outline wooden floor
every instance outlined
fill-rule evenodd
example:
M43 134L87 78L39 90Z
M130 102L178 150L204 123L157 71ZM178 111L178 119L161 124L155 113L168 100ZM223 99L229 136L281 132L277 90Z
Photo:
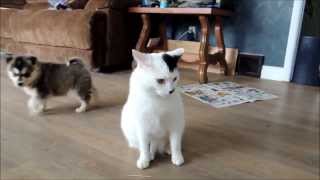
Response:
M128 91L128 84L129 72L106 75L94 75L94 81L100 93L101 104L84 114L77 114L73 111L77 103L73 99L65 98L52 99L49 103L49 108L45 115L37 116L30 116L26 107L27 96L20 90L13 87L2 66L1 75L1 179L105 179L109 178L128 179L210 179L214 178L223 179L319 179L319 115L320 89L286 83L239 77L230 80L261 89L279 96L279 99L245 104L228 108L216 109L186 96L184 98L187 125L183 144L186 163L181 167L175 167L171 164L169 156L159 157L152 163L150 168L145 170L138 170L134 164L138 155L136 151L129 149L120 130L120 110L125 101ZM184 70L182 74L183 83L193 83L197 80L193 71ZM224 77L210 75L210 81L223 80Z

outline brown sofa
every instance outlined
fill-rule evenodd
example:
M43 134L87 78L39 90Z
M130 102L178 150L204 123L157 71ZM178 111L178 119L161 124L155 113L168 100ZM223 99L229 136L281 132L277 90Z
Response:
M42 61L57 62L64 63L66 59L74 56L83 58L86 65L93 69L109 69L113 67L119 68L124 68L129 66L129 56L126 39L125 15L126 9L126 2L119 0L90 0L84 5L83 9L76 9L71 11L61 10L49 10L47 0L30 0L24 4L16 8L0 8L0 47L1 51L8 52L15 54L31 54L39 57Z

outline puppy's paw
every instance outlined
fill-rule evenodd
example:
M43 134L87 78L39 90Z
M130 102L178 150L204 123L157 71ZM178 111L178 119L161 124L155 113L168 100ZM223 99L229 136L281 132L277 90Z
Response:
M44 112L42 111L38 111L30 110L30 115L35 116L40 115Z
M87 102L81 100L81 105L77 108L76 108L75 112L80 113L85 112L87 110L87 106L88 106Z
M179 153L175 155L172 155L172 159L171 159L173 164L177 166L181 166L184 162L184 159L181 153Z
M136 166L137 164L137 168L142 169L148 168L150 163L150 161L145 159L139 158L137 161Z
M86 107L83 107L81 106L77 108L76 107L75 112L80 113L85 112L86 111Z
M44 112L45 108L44 105L40 105L32 107L31 106L30 111L31 115L39 115Z

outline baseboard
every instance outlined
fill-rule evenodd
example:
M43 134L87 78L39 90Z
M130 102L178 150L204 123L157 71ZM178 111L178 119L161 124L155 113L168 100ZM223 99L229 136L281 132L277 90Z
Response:
M266 79L280 81L290 81L290 77L289 79L286 71L285 68L281 67L269 66L263 66L261 74L261 79Z

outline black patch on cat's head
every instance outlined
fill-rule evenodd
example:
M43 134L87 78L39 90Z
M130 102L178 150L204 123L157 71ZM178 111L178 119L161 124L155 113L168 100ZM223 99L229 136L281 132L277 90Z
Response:
M162 55L163 60L167 65L169 69L170 73L171 71L172 73L177 66L177 63L181 56L171 56L167 54L163 54L163 57Z

